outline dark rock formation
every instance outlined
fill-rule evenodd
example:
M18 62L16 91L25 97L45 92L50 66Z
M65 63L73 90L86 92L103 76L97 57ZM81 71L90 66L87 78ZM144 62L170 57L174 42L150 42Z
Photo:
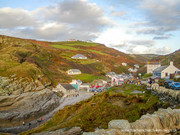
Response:
M20 124L22 124L22 121L29 121L39 117L51 111L58 106L58 101L57 103L54 99L60 100L60 97L55 94L55 93L48 89L44 89L44 90L36 92L29 92L18 95L2 96L0 96L0 127L5 127L14 126Z

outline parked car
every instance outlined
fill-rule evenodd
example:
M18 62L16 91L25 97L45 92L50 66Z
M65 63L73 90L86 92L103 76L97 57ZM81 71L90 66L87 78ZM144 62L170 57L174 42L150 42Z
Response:
M174 82L170 80L165 80L164 85L165 88L170 88L170 85Z
M178 82L174 82L170 84L170 88L172 89L179 90L180 88L180 83Z

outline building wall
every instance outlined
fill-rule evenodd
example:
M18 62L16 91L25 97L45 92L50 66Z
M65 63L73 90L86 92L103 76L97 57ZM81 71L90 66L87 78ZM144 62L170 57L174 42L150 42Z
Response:
M80 73L82 72L72 72L70 69L69 71L68 69L67 74L72 75L82 74Z
M173 65L173 63L171 63L168 67L161 72L161 78L169 77L168 78L170 77L170 74L174 74L176 71L180 71L180 70ZM167 73L167 77L166 75Z
M148 73L153 73L153 71L157 68L161 66L160 64L155 65L151 64L147 64L147 73L150 74Z

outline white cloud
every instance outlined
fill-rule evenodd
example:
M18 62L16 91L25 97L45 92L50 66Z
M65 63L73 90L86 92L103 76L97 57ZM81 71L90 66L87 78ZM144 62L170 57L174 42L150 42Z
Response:
M125 41L133 38L132 35L129 35L125 33L127 32L123 29L119 27L114 27L109 29L108 29L100 34L98 38L94 41L96 42L103 43L109 46L119 46L124 45L124 43Z
M32 26L35 22L36 20L35 19L30 12L23 9L16 8L14 9L7 7L5 8L0 8L0 28L11 28L21 26L19 27L26 26Z
M180 18L180 1L178 0L143 0L141 3L140 7L143 9L144 9L146 16L146 20L148 23L143 26L147 27L143 30L147 29L147 31L144 31L144 34L151 34L162 35L166 34L170 32L179 30ZM152 27L155 29L153 30L148 30L149 26L150 28ZM140 31L142 31L141 29Z
M84 40L96 38L101 29L108 26L112 26L114 22L108 18L103 14L103 10L94 3L90 3L86 0L67 0L55 4L50 6L42 7L32 11L27 11L22 9L6 8L0 8L0 27L2 33L7 34L19 36L29 38L33 38L45 40L66 40L70 38L76 38L74 39ZM25 35L28 34L28 37Z
M156 50L156 53L161 54L167 54L171 52L171 48L167 46L163 46L165 47L159 48Z
M119 17L126 15L127 14L123 11L112 11L111 14L112 16Z

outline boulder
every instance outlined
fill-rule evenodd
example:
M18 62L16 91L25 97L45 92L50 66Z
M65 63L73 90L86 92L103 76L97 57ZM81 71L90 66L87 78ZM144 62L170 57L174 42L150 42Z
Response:
M130 125L128 121L129 120L113 120L109 122L108 127L110 129L130 129Z

